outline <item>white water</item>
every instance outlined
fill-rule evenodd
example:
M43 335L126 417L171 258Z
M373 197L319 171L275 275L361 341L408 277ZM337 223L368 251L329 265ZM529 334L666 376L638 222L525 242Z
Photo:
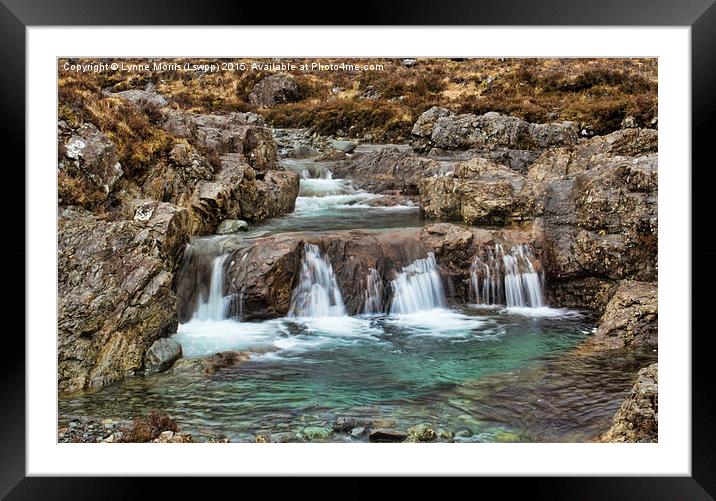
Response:
M370 268L366 280L366 286L363 312L367 314L374 314L382 312L383 296L383 285L381 277L374 268Z
M322 256L320 250L317 245L305 243L303 256L298 283L293 291L288 317L339 317L347 314L337 282L330 263L326 257Z
M393 295L390 312L397 315L408 314L445 307L445 296L441 279L433 252L429 252L426 258L417 260L402 269L397 278L391 281Z
M224 255L213 258L209 294L206 299L199 298L197 308L193 318L197 320L221 320L225 319L230 300L231 298L223 296L224 277L223 276L223 266L228 255Z
M483 254L475 256L471 269L471 280L472 288L476 301L483 304L504 304L509 307L523 307L540 308L544 306L541 280L535 268L535 259L527 245L513 246L510 252L506 253L501 245L497 244L494 249L486 249Z

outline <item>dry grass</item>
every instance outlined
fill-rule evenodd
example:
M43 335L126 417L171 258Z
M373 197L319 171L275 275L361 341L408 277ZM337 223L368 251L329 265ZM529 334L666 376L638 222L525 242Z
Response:
M150 107L140 110L118 99L103 94L102 90L118 91L145 87L151 83L166 97L171 107L196 112L258 111L271 125L285 127L307 127L326 136L340 131L351 137L373 136L373 141L406 141L416 117L432 106L441 105L461 113L480 113L496 111L521 117L532 122L574 120L600 134L618 129L626 116L633 116L639 126L653 126L657 111L657 59L605 59L419 59L415 67L406 68L396 59L350 60L320 60L324 63L376 63L385 65L382 71L296 71L294 75L300 90L301 101L278 105L266 110L254 110L247 99L256 82L271 73L263 70L208 73L177 71L150 71L142 74L122 72L79 73L59 70L59 117L71 126L90 121L116 143L126 179L143 175L147 168L165 155L176 140L157 126L158 113ZM66 176L60 189L68 199L93 203L91 194L72 194L85 188ZM311 63L311 59L282 60L296 64ZM219 62L246 63L250 60L219 60ZM195 63L217 61L190 60Z

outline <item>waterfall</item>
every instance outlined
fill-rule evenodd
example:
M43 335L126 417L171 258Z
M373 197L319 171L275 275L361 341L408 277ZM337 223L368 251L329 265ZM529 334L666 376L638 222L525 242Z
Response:
M225 320L230 298L223 295L224 280L223 271L223 266L228 255L224 255L213 258L209 294L207 300L198 299L198 306L193 318L200 320Z
M382 312L383 294L383 284L380 276L375 268L370 268L366 280L366 286L363 312L369 314Z
M501 245L496 244L494 250L489 248L484 250L482 254L476 255L471 266L471 283L476 302L484 304L505 304L509 307L531 307L536 308L544 305L542 293L542 283L535 267L537 262L528 246L522 245L512 247L509 253L506 253Z
M405 314L445 307L445 296L441 279L437 266L434 253L430 252L426 258L416 260L408 266L402 268L396 279L391 281L393 296L390 310L390 314Z
M322 256L319 247L313 244L305 243L299 280L293 291L288 317L325 317L346 316L346 310L331 265L327 258Z

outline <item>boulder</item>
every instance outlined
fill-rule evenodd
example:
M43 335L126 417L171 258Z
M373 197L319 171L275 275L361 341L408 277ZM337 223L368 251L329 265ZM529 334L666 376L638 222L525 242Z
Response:
M177 301L172 289L173 270L177 264L173 258L189 239L182 209L173 210L163 207L155 209L147 221L122 220L107 221L85 211L63 209L58 216L58 384L61 392L74 391L90 387L100 387L135 373L143 367L145 353L154 341L176 331L177 323Z
M248 224L246 221L234 219L229 219L221 222L216 230L216 234L222 235L238 233L240 231L248 231Z
M550 149L546 151L530 165L528 177L538 181L551 180L582 172L604 163L614 156L637 157L648 155L657 152L658 138L658 131L651 129L627 129L616 131L604 136L597 136L573 146Z
M401 151L394 147L387 147L373 152L356 154L349 159L335 164L331 169L337 177L351 179L357 187L376 193L397 190L406 195L414 195L418 193L418 184L423 177L431 176L440 172L440 164L434 160L417 156L410 152Z
M64 156L59 163L59 169L78 173L85 177L95 185L103 190L105 194L109 194L115 184L124 173L119 162L116 145L105 135L98 130L93 124L85 123L61 146L61 151L64 151Z
M281 73L268 76L257 83L249 95L249 101L251 105L261 108L270 107L277 104L293 102L300 100L300 90L298 85L295 80L291 75Z
M647 346L656 348L658 340L658 299L656 283L631 281L623 281L618 287L607 305L596 333L590 339L589 344L595 349L613 349L627 347Z
M547 248L547 277L557 281L594 277L612 280L633 279L644 281L656 281L658 224L657 213L657 163L656 154L640 157L610 157L601 159L594 167L576 175L552 181L546 185L547 194L544 210L544 232Z
M658 441L658 364L655 363L645 368L641 369L637 375L637 379L629 394L613 418L611 428L599 438L601 442L647 442L654 443Z
M146 353L144 361L145 373L149 374L159 372L163 372L167 370L173 365L175 361L182 357L182 346L176 341L169 338L164 338L154 341Z
M331 144L334 149L340 151L344 153L352 153L358 145L355 142L349 141L334 140Z
M251 166L260 174L271 168L276 168L278 155L275 142L270 130L264 126L261 119L250 113L206 114L195 114L183 111L169 109L163 111L161 127L172 134L186 139L191 143L199 145L219 156L228 153L237 153L242 155Z
M391 428L378 428L370 431L369 436L369 442L402 442L408 438L408 434L403 431Z
M290 213L294 210L296 197L298 196L300 179L298 173L291 171L270 170L266 173L263 180L254 180L244 179L239 186L240 194L239 200L240 212L243 218L249 221L256 222Z
M539 185L528 181L514 170L479 157L457 164L452 176L423 178L419 185L421 209L427 216L441 220L461 220L468 224L504 225L531 219L542 214L544 193Z
M449 117L455 115L452 111L446 108L435 106L433 106L419 116L414 125L411 133L414 137L421 138L430 138L432 135L434 125L437 120L444 117Z
M551 124L532 124L516 117L507 116L494 112L489 112L482 115L465 114L457 115L450 114L433 108L425 113L429 115L425 118L419 117L413 130L413 135L419 138L429 129L428 124L433 123L431 130L429 141L420 141L413 146L421 150L432 147L447 149L468 149L491 150L502 148L521 150L531 150L576 144L579 138L577 125L572 122L566 122Z
M139 107L153 106L160 108L167 106L167 101L163 95L157 92L150 90L131 89L129 90L108 94L108 95L122 98Z

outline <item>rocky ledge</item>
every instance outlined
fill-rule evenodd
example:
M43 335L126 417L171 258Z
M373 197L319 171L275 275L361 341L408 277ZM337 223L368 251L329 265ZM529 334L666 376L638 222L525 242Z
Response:
M169 142L164 154L155 155L153 166L143 171L129 170L120 165L118 149L110 137L88 122L74 129L62 121L59 125L58 145L59 149L58 169L61 185L58 218L58 261L59 303L58 379L60 391L69 392L89 387L99 387L143 371L152 358L144 357L154 342L175 332L177 324L177 298L171 287L186 244L193 235L212 234L224 220L260 221L292 212L299 189L298 174L278 167L276 142L260 116L251 113L197 114L169 108L164 97L150 90L132 90L107 95L152 117L164 132L156 133Z
M658 364L655 363L639 371L636 382L619 410L614 416L611 428L600 437L600 441L607 442L658 442Z

